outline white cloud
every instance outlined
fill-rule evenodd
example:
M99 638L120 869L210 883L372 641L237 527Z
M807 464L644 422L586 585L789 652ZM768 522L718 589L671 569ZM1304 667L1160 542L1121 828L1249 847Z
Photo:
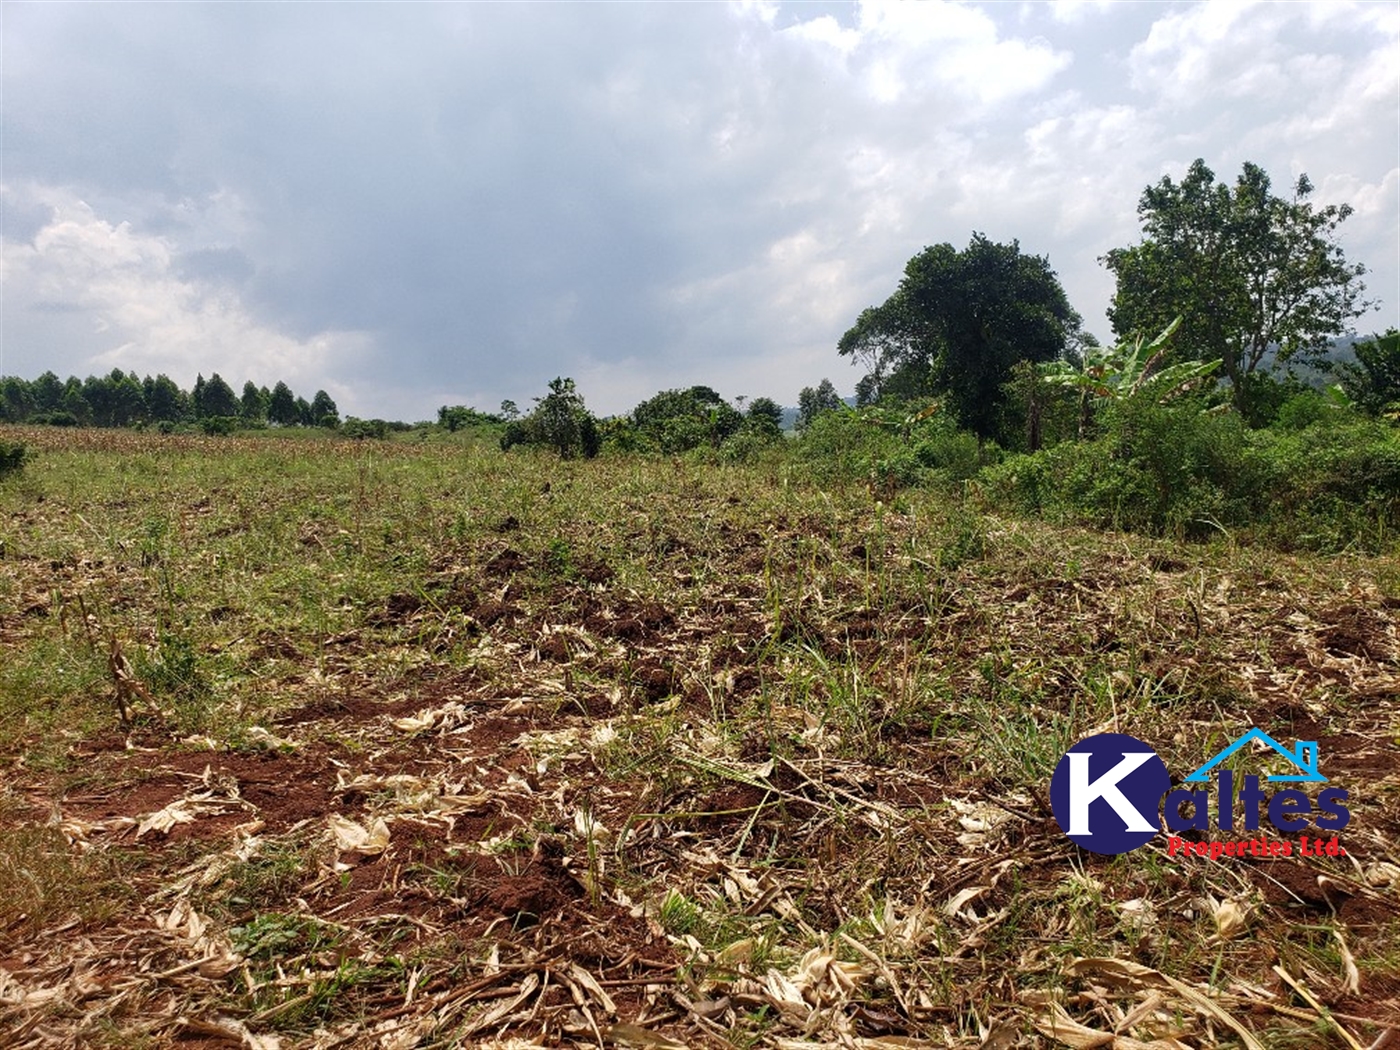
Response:
M1051 0L1050 5L1052 16L1057 22L1072 24L1080 23L1092 15L1105 13L1113 7L1115 0Z
M168 238L137 231L129 221L112 222L97 214L88 203L60 189L31 187L22 195L51 209L51 218L29 242L5 240L3 256L7 300L6 340L12 365L24 360L34 372L43 366L44 351L23 318L27 305L80 318L85 329L70 333L82 342L77 358L67 361L70 368L104 374L114 368L145 374L167 373L187 387L198 372L220 372L230 383L241 384L246 378L265 385L284 378L296 389L324 385L355 401L351 389L323 378L367 350L370 341L364 333L325 331L304 339L293 338L257 322L234 291L177 276L177 252Z
M908 259L929 243L965 245L974 229L1048 257L1089 326L1100 335L1111 283L1097 257L1140 236L1135 209L1143 187L1201 157L1225 180L1247 159L1261 164L1281 187L1306 170L1324 200L1351 200L1358 212L1342 229L1348 256L1369 266L1392 315L1400 298L1393 170L1400 152L1395 4L1223 6L764 3L727 5L335 5L155 5L135 17L109 5L18 5L6 15L3 74L7 179L2 370L87 372L110 359L138 369L285 377L308 389L344 384L347 412L421 419L443 403L527 403L553 376L574 374L592 407L621 412L659 388L698 383L786 400L823 375L851 378L834 345L862 308L891 294ZM53 222L16 197L18 183L49 187L72 229L49 231L42 257L32 237Z
M1070 53L1056 50L1043 40L1002 39L994 20L984 11L969 5L935 0L924 3L898 3L887 0L867 0L859 5L855 28L843 28L831 16L820 16L785 30L792 39L802 41L830 59L837 57L868 96L881 104L922 103L947 95L982 106L995 105L1039 89L1071 63Z

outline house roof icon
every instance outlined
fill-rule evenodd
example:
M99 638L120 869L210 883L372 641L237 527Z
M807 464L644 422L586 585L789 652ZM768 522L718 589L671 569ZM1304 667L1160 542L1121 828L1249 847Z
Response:
M1297 741L1293 750L1287 749L1262 730L1256 727L1238 738L1200 767L1184 778L1186 782L1206 782L1213 768L1253 741L1260 741L1290 761L1301 772L1297 774L1272 775L1265 779L1272 782L1326 782L1327 778L1317 770L1318 744L1314 741Z

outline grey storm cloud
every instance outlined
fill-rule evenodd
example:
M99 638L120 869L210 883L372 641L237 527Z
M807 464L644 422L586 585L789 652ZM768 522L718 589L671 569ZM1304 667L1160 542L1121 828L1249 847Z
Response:
M1343 241L1395 318L1397 238L1397 81L1391 57L1400 29L1393 5L1262 6L1244 15L1177 5L489 5L10 4L4 6L5 371L163 370L187 384L196 371L330 389L350 412L422 419L440 403L525 400L555 374L574 374L594 407L619 412L660 387L705 382L728 394L767 394L786 402L823 375L854 383L833 345L861 309L892 291L904 261L929 242L965 243L975 229L1049 257L1090 327L1101 335L1110 283L1096 258L1138 236L1134 206L1143 186L1201 156L1225 179L1247 158L1263 164L1283 187L1306 170L1323 196L1357 205Z

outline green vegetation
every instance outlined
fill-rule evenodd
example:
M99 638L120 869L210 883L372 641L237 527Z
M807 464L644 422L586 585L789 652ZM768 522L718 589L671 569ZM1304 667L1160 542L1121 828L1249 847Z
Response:
M18 472L23 466L28 454L25 445L19 442L0 441L0 479L8 474Z
M241 397L216 373L186 394L164 375L151 379L115 371L107 377L0 379L0 415L14 423L154 427L162 432L226 436L271 428L281 433L318 427L358 441L497 444L504 450L544 448L566 459L606 456L686 456L701 464L762 462L816 479L858 482L885 499L910 486L932 487L991 509L1181 538L1229 535L1232 541L1322 551L1392 549L1400 522L1400 484L1397 480L1400 332L1354 342L1354 360L1330 360L1332 386L1309 386L1287 368L1310 361L1366 307L1361 265L1347 263L1334 238L1347 206L1313 207L1305 175L1289 201L1272 195L1267 173L1249 163L1233 187L1217 183L1200 160L1179 184L1168 178L1145 190L1140 205L1145 240L1104 257L1119 283L1110 316L1121 341L1104 348L1085 332L1047 259L975 234L965 250L937 244L910 258L898 287L884 303L863 311L836 349L864 369L851 410L828 378L799 392L794 436L783 438L783 409L770 397L726 399L709 385L660 391L623 415L598 419L571 378L557 377L523 416L511 400L495 415L464 406L441 406L435 424L345 417L323 390L308 403L280 381L271 390L245 382ZM0 473L16 470L25 455L19 448L0 449Z
M1056 832L1036 800L1065 744L1105 724L1156 743L1172 765L1196 764L1238 722L1292 738L1297 703L1319 735L1389 745L1397 714L1384 696L1359 712L1355 697L1397 671L1388 607L1400 594L1391 560L1359 553L1287 556L1209 528L1200 543L1116 536L1009 514L993 491L1011 466L1131 442L1114 479L1155 478L1157 428L1273 442L1320 476L1390 426L1338 405L1349 421L1249 431L1238 418L1143 397L1094 404L1091 438L1000 460L936 406L824 411L799 436L739 464L706 443L672 457L605 449L592 459L476 440L470 427L425 441L351 441L328 430L288 440L32 427L14 433L39 453L18 483L0 487L0 801L9 941L45 964L14 964L44 1021L91 1045L99 1023L165 1040L179 1016L222 1016L296 1041L392 1019L444 1043L473 1041L483 1019L526 1032L530 1009L492 1015L515 997L561 1023L575 996L548 994L541 968L568 977L599 1023L622 1025L574 966L612 993L652 982L709 1003L736 1039L763 1044L834 1027L975 1041L989 1013L1029 1033L1044 1022L1048 992L1091 1027L1096 1015L1072 1006L1077 956L1124 958L1201 989L1269 988L1271 959L1305 962L1311 990L1339 1016L1360 1017L1369 980L1383 988L1400 930L1348 859L1325 870L1357 903L1338 926L1364 991L1348 994L1343 963L1316 929L1331 913L1277 891L1280 870L1171 860L1153 849L1110 861L1082 854ZM1357 751L1327 750L1328 774L1341 784L1371 778L1355 807L1357 860L1396 832L1385 779ZM1230 1012L1266 1040L1307 1032L1313 1046L1343 1045L1332 1029L1240 999ZM144 959L82 1010L67 1008L59 983L74 966ZM1246 907L1252 936L1221 939L1205 898ZM1171 1022L1208 1038L1190 1004L1162 983ZM827 990L799 1016L779 991L808 979ZM696 1023L686 1014L657 1023L678 1040ZM181 1013L154 1015L148 1004L174 997ZM1310 441L1345 433L1330 453ZM1376 1032L1343 1020L1365 1045ZM47 932L77 921L83 937Z
M1017 361L1047 362L1057 359L1077 338L1081 325L1047 259L1022 254L1017 242L1002 246L977 233L962 253L945 243L925 250L910 260L898 289L882 306L867 308L838 344L839 353L864 365L868 372L856 389L861 403L874 403L887 398L906 400L935 393L945 398L960 421L983 440L998 437L1004 387Z
M1375 416L1385 416L1393 420L1400 419L1400 332L1393 328L1372 340L1356 342L1353 347L1357 360L1341 364L1336 371L1342 389L1362 411Z
M1258 165L1246 163L1233 188L1219 182L1201 159L1196 161L1179 184L1167 177L1144 191L1138 210L1145 231L1142 244L1109 252L1103 260L1118 282L1109 316L1119 337L1164 328L1175 316L1184 318L1176 350L1182 359L1219 360L1230 383L1237 410L1249 412L1252 376L1272 349L1279 363L1317 352L1373 305L1363 299L1365 266L1347 263L1335 233L1352 211L1348 204L1315 209L1307 199L1314 189L1305 174L1298 177L1291 200L1273 195L1269 176Z
M207 380L200 374L190 392L184 391L166 375L142 378L115 368L109 375L62 381L50 370L31 382L18 377L0 377L0 422L74 426L156 428L164 432L202 432L225 435L241 429L268 426L315 426L333 429L341 423L335 401L324 390L317 390L311 403L297 397L283 381L271 390L246 381L241 398L217 372Z
M442 406L434 423L341 417L331 398L201 378L187 395L166 378L0 380L7 423L0 438L0 668L0 1041L167 1046L192 1037L256 1044L475 1045L494 1038L625 1045L986 1044L1058 1038L1072 1021L1082 1044L1358 1047L1379 1039L1400 950L1394 906L1399 573L1400 455L1394 331L1360 345L1326 390L1263 368L1235 321L1203 329L1200 303L1161 316L1125 282L1116 306L1146 318L1106 349L1084 335L1047 261L977 236L966 250L926 248L886 304L864 312L838 349L869 368L851 408L828 379L801 391L794 435L772 397L726 398L706 385L658 392L624 415L597 419L570 377L556 377L527 413ZM1346 858L1215 864L1148 846L1112 860L1083 852L1057 830L1044 795L1067 743L1109 729L1151 741L1172 769L1191 768L1251 723L1283 740L1321 740L1329 779L1354 791ZM1250 168L1234 195L1194 168L1189 183L1231 216L1212 236L1270 246L1260 215L1296 240L1327 236L1345 213L1276 203ZM1168 269L1168 225L1151 225L1149 242L1118 258L1120 280ZM1330 253L1316 290L1346 314L1358 272ZM1275 356L1300 356L1342 315L1317 306ZM1164 184L1153 207L1186 191Z
M501 448L507 450L517 445L542 445L555 451L561 458L570 459L577 457L592 458L600 451L601 441L597 420L587 409L571 378L558 377L549 383L549 394L536 399L536 409L523 418L509 422L501 439Z

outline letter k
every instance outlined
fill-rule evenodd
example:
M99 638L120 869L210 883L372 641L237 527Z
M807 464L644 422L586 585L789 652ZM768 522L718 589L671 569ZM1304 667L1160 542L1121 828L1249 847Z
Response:
M1070 763L1070 825L1066 833L1071 836L1090 835L1089 820L1089 806L1098 799L1104 798L1124 822L1127 831L1150 832L1156 830L1118 789L1116 784L1155 756L1151 751L1142 753L1123 753L1123 760L1092 783L1088 780L1090 753L1072 752L1066 755Z

